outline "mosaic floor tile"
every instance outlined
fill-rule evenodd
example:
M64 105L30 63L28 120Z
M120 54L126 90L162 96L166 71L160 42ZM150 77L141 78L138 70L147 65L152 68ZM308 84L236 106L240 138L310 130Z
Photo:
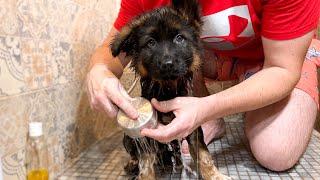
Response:
M227 134L221 139L214 142L208 146L208 148L212 154L216 164L220 171L230 176L234 179L252 180L253 179L260 180L271 179L269 180L298 179L317 179L320 175L320 168L315 166L311 166L312 163L319 164L320 159L319 155L314 154L315 151L319 151L320 137L318 132L314 131L310 143L307 150L297 165L289 171L280 173L270 171L260 166L257 161L253 158L252 154L246 148L246 143L243 131L243 124L239 118L243 118L238 115L236 116L230 116L227 121ZM84 152L81 157L64 172L58 179L66 179L71 178L80 179L85 177L97 179L127 179L131 177L124 174L123 167L129 157L123 148L122 141L123 134L119 131L112 136L106 138L100 141L88 149L88 151ZM198 177L182 171L181 173L158 174L158 179L199 179ZM191 158L186 156L186 162L191 164ZM235 141L228 141L233 139ZM98 173L100 176L96 177Z

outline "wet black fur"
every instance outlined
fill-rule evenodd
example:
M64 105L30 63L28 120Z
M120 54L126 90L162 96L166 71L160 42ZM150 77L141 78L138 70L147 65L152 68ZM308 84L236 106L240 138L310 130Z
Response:
M159 8L138 17L131 21L114 40L111 46L113 56L117 56L121 52L125 52L127 56L132 58L131 66L136 73L141 76L141 82L142 96L150 100L155 97L159 101L172 99L179 96L189 96L193 95L192 88L192 79L195 68L191 68L193 62L196 55L201 56L201 42L199 36L200 27L201 23L197 1L193 0L173 0L171 6ZM157 153L157 157L161 160L160 165L166 167L172 167L171 157L175 157L177 165L181 165L180 155L180 151L177 140L171 142L171 151L167 144L157 143L160 149ZM137 149L133 139L125 135L123 141L125 147L133 160L138 161ZM164 124L168 124L175 116L171 113L166 114L158 112L158 121ZM129 163L125 168L128 173L133 174L138 174L138 168L136 164ZM180 34L184 40L177 42L177 35ZM201 128L198 128L201 138L203 138ZM140 71L142 66L145 72ZM200 141L204 144L203 139ZM164 118L166 116L170 118ZM169 119L169 121L164 120Z

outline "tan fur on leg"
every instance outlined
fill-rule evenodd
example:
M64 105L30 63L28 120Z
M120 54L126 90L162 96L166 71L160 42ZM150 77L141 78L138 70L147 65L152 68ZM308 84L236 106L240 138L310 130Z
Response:
M139 168L140 172L138 178L140 180L155 180L155 174L154 165L156 158L155 154L143 154L141 158L139 160Z
M206 180L220 180L231 179L231 178L220 173L216 167L215 168L214 162L203 140L203 133L201 129L202 128L199 128L196 130L190 135L187 138L189 145L190 153L193 159L196 163L197 167L199 170L203 179Z

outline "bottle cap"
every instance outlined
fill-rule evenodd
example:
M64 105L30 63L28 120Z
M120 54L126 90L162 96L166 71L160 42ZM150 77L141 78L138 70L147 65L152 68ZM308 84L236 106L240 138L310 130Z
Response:
M30 122L29 125L29 136L32 137L37 137L43 135L42 124L41 122Z

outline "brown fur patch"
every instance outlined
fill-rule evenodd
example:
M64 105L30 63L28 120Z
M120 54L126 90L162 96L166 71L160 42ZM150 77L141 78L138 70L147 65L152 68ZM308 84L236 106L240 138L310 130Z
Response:
M147 19L150 17L150 14L144 14L142 15L138 18L133 20L130 24L130 25L132 28L137 27L143 24L146 20Z
M179 29L182 29L182 27L180 23L181 22L171 21L169 25L173 28L181 30Z
M202 175L204 180L209 180L213 177L214 177L219 173L216 167L215 166L211 156L209 152L206 150L200 147L199 150L199 158L198 162L200 167L199 168L201 172L201 176Z
M146 69L142 64L140 60L139 63L137 65L137 69L141 77L145 77L149 74L148 73Z
M190 70L193 72L195 72L201 69L202 63L200 56L194 49L193 51L193 61L190 67Z
M199 168L202 176L204 180L213 180L211 179L218 180L231 180L231 178L220 173L214 164L214 162L211 156L211 155L207 149L204 149L200 147L199 150L199 158L198 162L200 167Z
M157 30L157 28L155 27L149 27L145 29L145 33L147 34L151 34L153 32Z

